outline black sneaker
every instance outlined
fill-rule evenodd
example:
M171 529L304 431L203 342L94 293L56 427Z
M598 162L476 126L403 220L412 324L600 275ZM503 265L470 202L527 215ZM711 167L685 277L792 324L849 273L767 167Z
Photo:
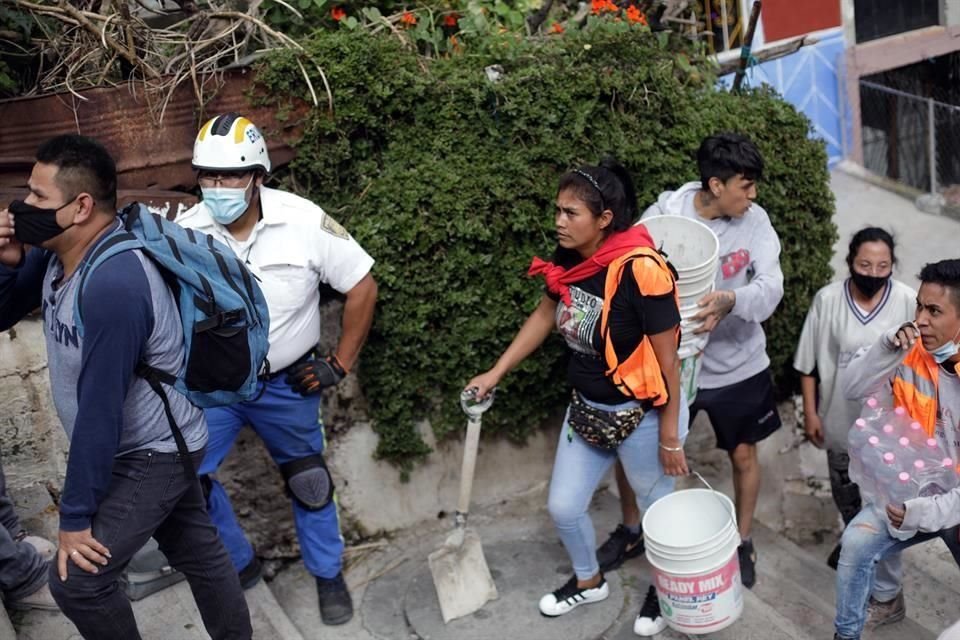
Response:
M556 617L564 614L583 604L595 603L606 599L609 595L609 585L601 574L600 581L596 587L588 588L578 588L577 579L574 575L563 587L542 597L539 602L539 609L542 615L549 617Z
M262 566L257 556L254 555L250 563L238 573L239 578L242 589L246 590L251 588L257 584L261 579L262 575Z
M750 539L742 543L738 548L738 555L740 567L741 579L743 586L749 589L753 587L756 581L755 568L755 564L757 560L757 554Z
M652 636L663 631L666 627L666 621L662 618L659 600L655 587L652 584L648 589L644 602L635 620L633 628L634 634L644 637Z
M838 543L834 548L830 554L827 560L827 565L834 570L837 570L840 555L841 551L841 545Z
M634 535L621 523L610 535L606 541L597 549L597 558L601 573L614 570L621 566L626 559L637 557L644 552L644 544L642 528L639 534Z
M353 616L353 609L352 600L341 572L336 577L329 579L316 577L319 606L322 622L327 625L341 625L349 621Z

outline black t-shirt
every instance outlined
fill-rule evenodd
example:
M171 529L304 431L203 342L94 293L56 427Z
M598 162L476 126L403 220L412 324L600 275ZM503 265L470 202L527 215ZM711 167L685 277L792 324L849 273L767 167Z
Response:
M621 404L629 399L621 393L605 374L607 366L603 353L605 346L600 334L600 320L607 269L570 286L571 306L565 305L560 297L548 292L551 298L558 301L556 316L557 327L572 352L568 367L568 382L589 400L604 404ZM614 348L620 361L626 359L637 347L644 336L663 332L679 324L680 315L672 292L662 296L644 296L640 291L631 268L625 268L613 300L608 320Z

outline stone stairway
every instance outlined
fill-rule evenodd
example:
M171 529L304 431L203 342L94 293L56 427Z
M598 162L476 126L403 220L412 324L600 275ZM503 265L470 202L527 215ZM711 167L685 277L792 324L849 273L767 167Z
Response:
M524 497L480 510L471 516L471 524L480 534L488 561L500 591L500 598L471 616L444 625L440 619L425 556L440 545L451 527L449 520L439 520L349 555L346 574L358 612L350 623L339 627L326 627L320 623L313 580L298 563L281 572L269 585L262 583L247 593L257 640L309 640L331 638L342 640L501 640L631 640L634 619L651 578L645 558L628 561L621 569L608 576L612 595L604 603L582 607L559 619L543 619L535 609L538 596L561 585L569 574L568 562L544 507L543 487ZM753 537L759 554L758 581L753 590L745 592L744 615L728 629L699 637L714 640L809 640L833 638L835 574L823 562L830 547L806 550L758 523ZM960 573L943 544L935 540L905 553L907 620L864 635L865 640L931 640L960 614ZM206 637L187 585L182 583L133 605L145 640L199 640ZM18 640L77 640L76 630L59 614L32 612L12 614ZM600 540L617 522L617 500L606 492L599 492L591 509ZM657 636L662 640L695 638L669 630ZM3 625L0 618L0 640L5 640Z

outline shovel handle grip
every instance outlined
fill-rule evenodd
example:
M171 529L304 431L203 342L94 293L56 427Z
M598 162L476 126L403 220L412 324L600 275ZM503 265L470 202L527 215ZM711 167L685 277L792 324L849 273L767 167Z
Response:
M479 416L475 417L471 416L468 421L466 436L464 446L464 453L461 471L461 479L459 497L457 505L458 515L462 513L464 525L468 514L480 435L481 423Z

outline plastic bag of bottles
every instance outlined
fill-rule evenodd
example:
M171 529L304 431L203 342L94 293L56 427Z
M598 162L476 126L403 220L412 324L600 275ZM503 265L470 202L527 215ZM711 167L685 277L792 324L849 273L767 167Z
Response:
M960 483L957 461L952 459L936 439L928 435L922 425L910 417L905 408L890 406L871 396L866 402L860 417L855 422L848 433L849 472L851 480L858 484L863 501L873 505L886 521L885 508L887 504L900 505L913 498L939 495L956 488ZM888 531L900 540L912 536L894 528L888 523Z

